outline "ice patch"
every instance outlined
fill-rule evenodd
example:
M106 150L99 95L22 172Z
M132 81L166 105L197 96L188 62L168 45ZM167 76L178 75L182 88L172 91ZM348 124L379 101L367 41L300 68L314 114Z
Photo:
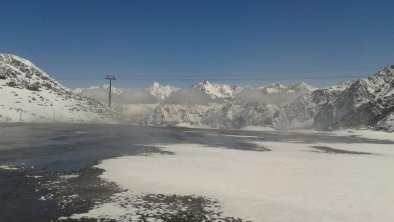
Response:
M18 170L19 168L13 166L7 165L0 165L0 169L7 170Z
M58 177L61 179L65 179L65 180L79 177L79 175L77 174L71 174L69 175L62 175Z

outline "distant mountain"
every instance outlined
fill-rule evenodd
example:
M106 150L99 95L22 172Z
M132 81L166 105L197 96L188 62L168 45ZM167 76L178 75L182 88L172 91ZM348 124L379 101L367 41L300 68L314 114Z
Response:
M356 128L365 127L390 131L394 131L394 66L389 66L369 77L343 83L330 87L318 89L303 82L287 85L276 83L256 88L212 83L206 80L190 87L181 89L171 86L163 86L156 82L146 89L124 89L113 87L112 92L113 110L109 109L104 105L108 100L108 85L98 86L69 90L29 61L14 55L0 54L0 92L2 96L0 102L0 121L55 121L72 121L76 122L107 121L118 118L131 123L146 125L176 125L180 124L203 125L219 128L240 128L250 126L266 126L281 129L308 128L324 130L331 130L341 128Z
M180 89L169 85L163 86L156 82L155 82L148 88L144 90L159 100L163 100L168 98L172 93Z
M257 88L244 87L214 84L206 81L193 86L215 98L227 98L223 104L209 105L196 107L184 106L172 109L168 105L155 107L156 114L150 116L151 123L176 125L181 123L202 124L213 127L224 128L240 128L248 126L266 126L283 129L306 128L312 128L322 130L331 130L341 128L363 128L368 127L390 131L394 131L394 66L388 66L374 75L351 82L346 82L330 87L318 89L302 82L286 86L276 83ZM171 118L175 116L182 116L182 118Z
M55 121L68 122L82 122L111 121L116 118L115 113L100 103L92 99L75 95L68 89L60 84L60 83L29 61L18 56L6 54L0 54L0 92L1 96L0 103L0 121L22 121L51 122Z
M192 86L192 88L195 88L200 90L210 95L213 99L218 98L229 98L233 97L233 95L240 92L244 88L237 86L226 85L211 83L207 80L204 81Z
M318 89L312 86L311 86L304 82L298 82L300 83L293 84L286 86L279 83L275 83L265 86L259 87L263 92L265 94L269 95L282 93L289 94L301 94L307 92L311 92Z
M314 125L316 128L323 129L334 129L342 127L346 128L363 126L364 127L369 127L382 128L390 130L394 130L393 118L394 116L394 66L389 66L369 77L359 79L351 83L346 89L341 92L335 100L326 103L321 107L320 112L316 115Z
M250 126L266 126L281 129L308 128L327 130L342 128L355 128L366 127L394 131L393 66L389 66L370 77L350 82L346 82L330 87L318 89L303 82L287 85L276 83L256 88L235 86L212 83L207 80L194 85L189 89L181 89L169 86L162 86L156 83L144 90L134 91L123 90L121 94L124 98L136 97L143 98L143 102L134 99L122 100L123 104L118 106L119 113L125 114L122 117L133 123L155 125L170 125L187 124L204 125L219 128L240 128ZM209 96L211 100L205 98L191 89L195 89ZM141 93L143 92L155 98L154 102ZM107 89L105 89L105 98L107 98ZM89 90L97 90L96 87Z
M341 83L335 86L330 87L321 89L317 89L300 95L293 99L291 103L286 104L279 109L274 115L272 125L273 127L278 128L286 129L293 128L310 128L313 126L315 117L320 111L324 104L329 103L336 100L338 97L351 83L347 82L348 83Z
M143 89L127 89L119 88L112 86L112 95L114 103L120 104L149 103L154 103L162 101L168 98L171 94L180 89L169 85L163 86L156 82L154 82L149 88ZM104 85L102 86L93 86L86 88L77 88L73 90L74 93L92 98L103 102L107 102L108 100L109 85Z

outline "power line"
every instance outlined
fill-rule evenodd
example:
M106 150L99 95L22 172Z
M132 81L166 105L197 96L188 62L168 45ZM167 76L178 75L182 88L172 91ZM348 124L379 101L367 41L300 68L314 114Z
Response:
M201 81L207 79L211 81L235 81L256 80L292 80L313 79L328 79L349 78L359 78L362 76L358 75L337 75L335 76L306 76L288 77L290 76L282 77L258 77L248 78L247 76L242 78L238 77L230 78L231 77L223 78L211 78L207 77L195 78L122 78L122 81L176 81L180 82L185 81ZM92 81L97 80L92 78L93 79L57 79L60 81Z
M201 78L179 78L145 77L122 78L122 81L200 81L204 79L208 79L212 81L234 81L257 80L286 80L293 79L291 80L304 79L326 79L349 78L360 78L360 75L350 75L346 73L336 73L336 75L315 76L311 75L285 76L276 76L282 74L297 74L326 73L342 71L349 71L374 70L381 68L382 67L364 67L362 68L358 68L336 69L316 70L295 72L285 72L265 73L250 75L240 74L241 77L216 77L201 76ZM97 79L89 78L59 78L56 80L63 81L91 81ZM211 76L216 76L212 74Z

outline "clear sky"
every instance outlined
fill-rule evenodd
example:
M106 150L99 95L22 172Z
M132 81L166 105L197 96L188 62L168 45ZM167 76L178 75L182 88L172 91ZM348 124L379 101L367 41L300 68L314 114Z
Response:
M312 0L308 1L294 0L273 1L255 0L159 0L155 1L145 0L107 0L103 1L83 0L20 0L0 1L0 53L13 53L28 59L69 87L83 87L105 83L104 76L112 73L119 78L114 84L123 87L145 87L155 80L161 83L185 86L207 79L214 82L245 85L258 85L274 82L288 83L303 80L314 85L323 86L371 74L386 65L394 64L394 1L336 0Z

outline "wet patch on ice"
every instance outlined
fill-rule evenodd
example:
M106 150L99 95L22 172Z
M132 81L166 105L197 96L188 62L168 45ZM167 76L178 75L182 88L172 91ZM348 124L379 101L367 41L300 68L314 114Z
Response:
M257 143L241 142L236 142L235 144L240 147L238 148L242 150L260 151L263 152L270 151L272 150L267 148L267 147L261 145L255 144Z
M325 153L342 154L362 155L373 155L372 153L364 152L351 151L338 149L333 148L325 146L309 146L311 147L319 151L310 151L312 152Z
M0 169L0 221L54 221L61 216L68 215L78 212L86 212L98 201L102 202L107 199L113 194L122 191L115 184L101 179L99 177L103 170L95 168L88 168L71 173L61 173L47 172L30 168L25 168L19 167L18 170L6 170ZM25 211L23 213L19 212L21 208Z
M153 146L154 145L150 146L141 146L141 148L137 151L137 155L144 156L153 154L153 153L165 155L172 155L175 153L173 152L167 151L159 148L158 146Z

